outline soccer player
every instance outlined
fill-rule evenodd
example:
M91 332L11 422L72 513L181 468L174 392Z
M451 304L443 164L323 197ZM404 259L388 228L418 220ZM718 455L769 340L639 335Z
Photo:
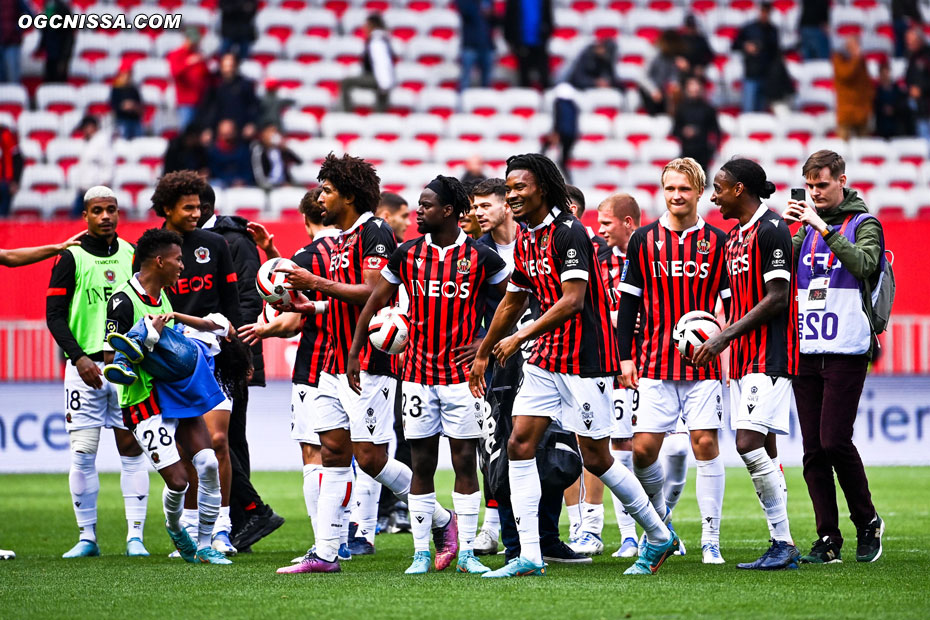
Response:
M594 248L584 228L567 210L569 202L562 176L552 161L536 153L509 157L507 165L508 202L515 216L525 219L528 228L518 233L515 254L515 272L470 371L470 384L474 394L484 395L485 373L491 352L502 365L525 341L536 339L533 352L525 367L524 380L513 407L513 430L507 445L511 499L519 530L521 555L502 568L483 575L492 578L546 574L539 542L537 514L541 491L535 456L536 448L551 419L558 420L566 431L577 433L585 466L601 478L645 529L648 539L636 564L626 571L630 574L653 574L678 546L678 537L664 525L635 477L610 455L608 443L612 422L612 377L620 371L616 336L609 319L609 301L594 255ZM516 323L530 294L539 300L541 316L530 325L504 338Z
M380 195L379 205L375 211L375 216L384 220L393 230L398 243L403 242L404 236L409 225L409 209L407 201L401 195L391 192L384 191Z
M250 459L246 431L247 412L250 392L245 388L232 403L228 433L228 451L231 468L230 497L230 515L232 530L228 534L234 547L248 551L251 545L272 532L283 523L283 518L278 515L264 502L250 480ZM198 227L221 235L227 242L235 271L240 303L241 317L244 322L256 320L262 309L262 301L254 284L260 261L255 242L249 234L246 220L238 216L222 216L215 213L215 191L205 182L200 195L201 211ZM248 385L265 387L264 361L262 345L259 341L252 346L251 355L252 377ZM224 551L225 540L223 536L225 521L217 525L217 545Z
M220 490L217 459L211 445L211 437L200 412L190 417L167 418L163 417L151 375L140 368L136 371L137 378L131 385L118 387L120 405L124 423L131 428L137 442L166 483L162 498L167 530L181 557L187 561L229 565L229 559L211 547L213 529L220 504ZM106 334L125 334L140 320L150 316L164 326L171 322L158 315L171 315L174 311L165 289L176 284L184 266L181 247L183 240L177 233L163 229L149 229L141 236L137 243L134 261L140 270L118 286L107 303ZM184 498L190 479L178 451L179 446L191 461L199 479L197 532L199 545L195 543L180 522ZM113 363L112 347L106 346L105 362Z
M303 493L308 516L315 535L322 465L320 439L314 428L314 405L325 358L328 337L325 312L329 302L319 293L310 293L312 314L304 315L294 312L286 312L269 324L256 323L244 325L238 332L245 342L272 337L288 337L298 330L300 337L292 375L291 424L291 437L300 445L303 465ZM337 242L339 231L331 226L324 226L322 219L322 206L319 202L321 188L315 188L305 194L298 207L304 218L304 225L311 242L295 253L292 259L297 265L314 273L325 274L329 272L330 258ZM351 559L347 544L340 542L339 559Z
M71 454L69 485L79 532L79 542L62 557L69 558L101 555L96 536L97 502L100 485L95 463L102 427L113 428L121 463L120 483L128 526L126 554L130 556L149 556L142 541L149 488L149 479L145 459L132 434L123 423L116 387L103 380L102 374L107 300L117 286L132 276L133 246L116 235L119 216L116 195L107 187L96 185L85 192L82 216L88 227L78 243L65 249L53 267L47 295L46 317L49 330L69 361L65 368L64 389L65 420L70 442Z
M323 467L317 516L316 544L299 564L278 569L279 573L338 572L340 568L337 556L342 525L341 515L352 494L352 456L363 471L406 501L411 479L411 469L388 456L388 445L393 434L393 414L396 374L393 359L368 345L361 350L360 396L351 389L346 376L349 347L361 311L381 277L380 273L396 247L393 231L384 221L373 216L379 197L379 179L373 167L362 159L347 155L339 158L331 154L323 161L318 177L322 185L323 224L334 225L342 232L331 256L329 279L302 268L286 269L291 287L298 290L317 291L329 298L328 318L329 344L314 406L316 415L315 431L320 435ZM437 569L450 565L458 546L455 516L437 504L432 519L435 537L443 543L437 551ZM377 505L374 501L374 511L369 511L371 525L360 523L360 530L370 527L373 536ZM309 302L293 304L296 311L303 311Z
M159 181L151 198L154 212L165 220L165 228L182 236L183 241L182 250L185 269L175 284L168 289L167 294L174 308L181 313L199 317L215 312L222 314L236 327L242 324L236 272L227 242L218 234L197 228L201 215L200 196L205 184L199 175L191 171L179 171L166 174ZM215 539L216 548L226 554L235 554L236 550L229 537L232 526L229 513L229 498L232 474L228 445L228 432L232 400L228 398L214 410L203 415L213 440L213 448L220 465L222 501ZM197 514L197 483L193 471L189 470L191 485L185 503L184 523L186 527L193 528Z
M796 375L798 364L797 304L792 271L792 244L790 231L783 219L762 202L776 190L759 165L749 159L733 159L724 164L715 176L711 201L718 205L724 218L738 220L726 238L726 262L732 295L728 316L729 326L695 350L693 362L697 366L714 365L719 354L729 345L730 408L731 422L736 431L736 447L748 469L764 510L772 536L772 545L757 561L737 565L744 569L769 570L797 568L799 555L791 537L782 478L765 447L767 435L788 433L792 376Z
M680 417L686 421L697 466L697 496L702 519L702 554L704 563L723 564L719 549L719 528L724 490L724 466L719 457L718 433L722 418L722 391L719 362L715 357L707 367L694 367L676 350L672 333L680 317L691 311L703 311L713 314L718 298L727 299L730 293L724 263L724 232L704 222L696 209L706 183L705 172L693 158L678 158L666 164L661 177L667 211L656 221L637 230L630 239L622 283L618 322L623 386L638 391L633 395L632 418L634 471L657 511L669 522L671 517L664 495L665 475L659 453L666 435L676 431ZM633 360L633 337L638 315L642 323L643 343L639 360Z
M458 179L438 175L421 193L417 215L417 230L425 235L402 245L393 254L359 318L349 355L348 374L350 386L359 391L359 353L368 339L368 327L374 314L392 300L402 284L408 292L410 329L402 376L404 430L411 447L413 473L408 497L415 551L413 561L406 574L427 574L432 558L429 550L431 521L436 502L434 482L441 433L449 439L455 478L453 502L458 521L459 552L456 571L466 573L484 573L490 570L475 557L472 547L477 530L480 501L476 457L484 413L481 400L470 393L467 382L468 368L477 349L476 334L483 313L488 286L496 286L503 295L510 271L503 259L490 248L471 239L458 226L459 217L472 207L466 193Z
M51 244L42 246L13 249L0 249L0 266L3 266L12 268L29 265L57 255L68 248L81 243L80 239L86 234L86 231L81 231L60 244Z

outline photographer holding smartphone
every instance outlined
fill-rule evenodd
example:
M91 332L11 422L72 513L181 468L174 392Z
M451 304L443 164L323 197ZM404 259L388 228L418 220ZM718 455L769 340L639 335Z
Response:
M845 161L838 153L823 149L811 155L802 168L812 205L804 199L804 189L793 189L783 219L804 224L793 237L797 276L800 341L800 361L798 374L793 383L803 441L803 471L815 513L818 538L802 562L817 564L840 562L843 540L839 527L834 472L842 488L857 532L857 562L874 562L882 555L881 536L885 528L872 503L865 470L852 438L860 396L876 342L872 306L880 286L885 260L882 228L855 190L846 188Z

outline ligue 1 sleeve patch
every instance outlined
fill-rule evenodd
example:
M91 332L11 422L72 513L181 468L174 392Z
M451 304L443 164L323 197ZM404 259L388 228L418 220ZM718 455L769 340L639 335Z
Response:
M117 332L117 324L116 320L112 319L107 319L105 325L105 333L108 334Z

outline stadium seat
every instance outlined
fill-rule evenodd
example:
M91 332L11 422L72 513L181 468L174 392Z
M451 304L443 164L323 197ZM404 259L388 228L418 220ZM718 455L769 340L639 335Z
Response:
M482 155L481 143L472 143L451 139L444 139L436 143L433 151L435 163L452 168L459 168L464 165L467 159L473 155Z
M501 102L502 94L494 89L488 88L470 88L461 93L461 106L462 112L487 117L492 116L502 111Z
M514 143L537 136L530 135L532 131L529 121L523 118L509 115L496 115L488 118L487 120L489 127L487 134L490 140Z
M62 120L60 116L51 112L45 111L40 111L34 112L26 110L21 113L18 120L18 128L20 139L30 139L39 142L44 150L48 142L62 133L62 135L69 135L69 131L61 132L61 124Z
M79 30L74 45L75 45L73 55L88 62L93 63L110 56L114 48L109 37L99 32L84 30Z
M134 62L141 59L151 57L153 52L153 44L151 40L133 33L121 33L111 38L111 51L110 56L118 58L123 62ZM186 13L185 15L185 24L188 21Z
M339 27L337 19L333 12L325 9L312 7L300 10L303 33L310 36L324 38L328 38L338 33Z
M451 90L439 88L430 88L422 90L421 95L419 111L437 115L447 119L458 109L458 94Z
M295 220L301 217L299 211L299 205L303 197L306 193L306 189L299 187L281 187L271 190L268 196L267 209L267 214L270 218L277 219Z
M840 4L831 7L830 15L831 29L838 37L854 35L858 36L862 34L863 25L866 23L866 14L862 9L852 6L847 6Z
M291 140L287 141L287 145L301 158L302 162L301 166L314 167L318 168L327 155L332 152L338 156L340 156L346 151L338 140L329 138L315 138L307 140ZM313 177L313 184L316 184L315 177L315 173Z
M421 29L424 24L423 13L401 8L391 8L383 13L385 24L390 33L393 38L404 42L408 42L422 34L428 34Z
M792 166L799 169L807 157L800 142L790 139L776 139L769 142L765 145L769 155L769 159L777 164Z
M394 142L401 138L404 134L404 125L406 121L402 117L391 114L384 114L379 113L371 114L366 120L366 125L368 129L365 135L383 142Z
M316 63L324 59L328 59L330 50L329 47L331 40L320 37L303 36L292 38L285 48L285 52L288 58L306 65Z
M361 125L366 122L355 114L340 112L331 112L324 117L320 124L321 132L324 137L333 138L337 139L345 145L358 138L365 135Z
M907 165L903 166L896 162L884 165L881 170L881 175L888 188L893 189L900 189L909 191L914 189L920 181L919 170L915 167Z
M814 137L824 135L822 129L814 118L801 113L792 112L786 115L778 117L778 123L783 129L783 135L787 138L799 141L802 145L806 145Z
M799 109L804 112L810 114L816 114L829 111L835 109L835 93L831 90L824 88L801 88L797 98L797 104Z
M500 99L499 108L502 112L526 118L532 117L539 111L543 99L535 89L527 88L510 88L499 94Z
M432 161L432 155L429 146L424 142L417 140L400 140L390 144L387 148L389 149L391 159L396 162L404 166L417 166L426 164Z
M614 135L618 138L624 139L635 145L651 139L662 139L669 136L672 124L671 119L666 116L651 117L646 115L632 114L621 114L616 117L613 123Z
M0 84L0 112L10 114L14 120L18 119L21 113L29 107L27 90L20 84Z
M625 24L627 34L634 35L654 43L663 29L678 28L684 23L684 10L677 6L663 11L646 8L634 8L626 15Z
M624 169L639 161L639 155L635 146L630 142L620 139L607 140L597 145L601 150L601 156L603 163L607 166L614 168Z
M299 88L303 85L308 73L307 66L299 62L292 60L274 60L268 64L265 70L265 78L269 81L273 81L281 87L288 88Z
M579 107L583 113L594 113L603 115L612 120L620 113L623 107L623 97L620 91L610 88L596 88L584 91L583 95L579 101Z
M250 58L263 66L266 66L275 60L284 57L282 41L276 37L265 35L267 36L260 36L253 44L250 51Z
M46 146L46 161L50 164L54 164L60 167L63 172L67 173L71 166L77 163L86 145L83 140L65 137L51 139Z
M52 214L54 204L50 203L51 192L46 193L34 191L27 189L21 189L13 196L10 208L10 215L18 219L28 219L41 218Z
M721 152L721 156L724 161L736 157L741 157L750 159L765 166L769 159L769 153L766 144L758 141L746 138L730 138L723 146Z
M322 61L314 64L312 71L308 71L307 75L309 82L304 82L307 84L324 88L329 91L334 96L340 92L341 82L348 74L346 67L337 62L331 61Z
M661 189L661 172L662 168L647 164L638 164L627 167L628 186L639 190L653 196Z
M915 215L918 207L915 200L913 200L909 192L899 189L875 189L868 194L868 203L870 210L880 218L907 217Z
M456 11L449 9L436 8L436 9L425 11L419 13L422 19L421 32L431 37L446 41L450 41L458 37L460 26L460 17Z
M150 167L140 164L127 163L116 167L112 183L113 188L122 190L133 197L134 202L139 203L145 201L140 201L140 192L153 184L157 176Z
M446 135L446 128L445 123L442 118L434 114L420 113L414 113L404 119L403 130L404 132L403 137L409 139L414 139L423 142L431 148L435 145L438 140Z
M775 116L770 114L758 113L742 113L738 118L739 131L741 136L758 141L767 142L782 135L781 128Z
M572 40L578 37L586 29L581 14L571 9L557 8L554 11L554 20L553 37L563 39Z
M132 74L133 82L139 86L148 85L157 87L164 91L169 85L173 85L173 80L168 62L162 58L147 58L136 61L133 65Z
M31 165L41 163L46 163L46 156L41 144L34 140L24 139L18 142L20 152L23 158L24 165ZM0 119L0 126L6 125L7 127L11 127L15 124L11 121L7 124L4 119Z
M284 99L294 101L291 110L311 115L317 120L321 119L333 105L333 97L331 92L325 88L317 87L304 87L293 89L282 89L278 95Z
M853 166L851 165L847 167L847 186L870 194L876 188L884 189L886 184L885 179L880 168L869 165L863 165Z
M22 189L37 192L44 194L57 190L62 189L66 186L65 176L61 167L53 164L36 164L36 165L25 167L20 180L20 186Z
M429 38L416 38L410 41L406 48L405 55L406 60L430 67L444 63L451 63L456 61L458 53L458 48L451 46L448 42L437 39Z
M418 93L429 85L435 85L437 82L433 82L430 70L426 67L417 63L409 62L400 62L395 65L395 80L399 86Z
M928 157L928 144L926 140L921 138L898 138L891 141L890 145L894 151L899 161L912 164L918 167L926 161Z
M616 11L601 9L594 9L583 14L584 25L584 29L588 34L600 39L601 38L616 39L621 35L623 28L621 15ZM621 41L620 46L622 51L623 46Z
M804 180L802 175L800 166L777 165L766 166L766 175L768 180L775 184L777 191L782 192L786 191L792 188L801 187Z
M599 142L607 139L612 136L612 127L609 119L599 114L581 114L579 120L579 139L585 141L590 141Z
M491 133L489 124L486 118L477 115L465 114L453 114L448 120L447 128L449 137L470 142L477 142L491 139Z
M643 142L638 147L639 161L645 164L650 164L662 168L670 161L681 155L681 146L677 141L670 139L657 139Z
M874 166L881 166L897 159L896 154L891 146L885 140L874 138L852 138L849 143L849 151L851 155L850 159L861 164L868 164Z
M656 49L650 42L637 36L621 36L618 42L618 56L620 62L642 66L646 66L656 54Z
M301 30L302 21L300 12L278 7L267 6L255 15L255 26L259 36L264 35L276 38L283 43L287 43L292 34Z
M303 140L308 140L318 135L319 131L319 126L316 118L314 115L302 112L298 109L290 109L284 113L281 119L281 127L284 137L288 139Z
M36 91L36 104L38 110L52 112L57 114L61 114L77 110L83 110L77 88L70 84L41 84Z
M217 207L221 215L238 215L249 220L259 219L266 209L267 197L265 191L256 187L234 187L223 190L223 200L218 202Z
M148 166L156 175L159 174L163 166L164 155L167 149L167 139L157 136L144 136L133 139L130 143L132 156L128 161Z

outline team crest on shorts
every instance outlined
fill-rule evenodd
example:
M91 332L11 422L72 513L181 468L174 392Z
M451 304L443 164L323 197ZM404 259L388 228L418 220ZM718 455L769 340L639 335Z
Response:
M705 255L709 254L710 250L710 243L707 239L702 239L697 241L696 246L697 252L700 254Z
M463 258L457 262L457 272L464 275L469 273L471 265L471 260L467 258Z
M209 250L205 247L201 246L194 251L194 255L196 262L202 264L206 263L210 261L210 254Z
M114 271L107 269L109 270L105 270L103 274L106 280L111 283L115 282L116 275Z
M591 411L591 407L589 403L583 403L581 415L583 423L585 424L586 429L590 429L593 421L593 412Z
M483 418L481 405L479 402L475 402L474 405L475 412L474 413L475 418L479 426L479 428L483 428Z
M632 426L636 426L637 424L637 415L635 414L634 413L631 417L631 424Z
M157 452L153 452L151 458L152 462L156 464L160 463L160 458Z
M364 422L371 435L376 427L376 418L374 414L375 413L373 408L368 408L366 412Z
M72 417L70 413L67 413L65 417L67 423L71 423L72 421Z

